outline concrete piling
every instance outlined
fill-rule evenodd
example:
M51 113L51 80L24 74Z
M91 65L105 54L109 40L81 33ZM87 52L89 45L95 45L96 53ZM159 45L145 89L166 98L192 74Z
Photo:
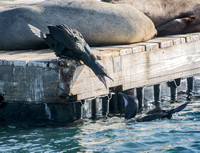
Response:
M153 86L154 96L154 100L155 106L159 106L161 100L161 96L160 98L161 95L160 92L161 92L160 88L160 84L157 84Z
M144 96L144 92L143 87L139 87L141 88L136 88L136 92L137 96L136 95L138 102L138 110L141 110L143 108Z
M193 81L194 83L193 79L194 81L193 77L189 77L188 79L187 77L187 98L190 99L193 91Z

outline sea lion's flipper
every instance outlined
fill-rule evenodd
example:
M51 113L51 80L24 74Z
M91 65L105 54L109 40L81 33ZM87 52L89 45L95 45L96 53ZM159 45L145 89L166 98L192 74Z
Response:
M133 96L127 95L121 92L119 92L119 96L120 94L123 98L123 99L125 106L125 119L129 120L130 119L135 117L137 113L138 106L137 105L136 100Z
M171 115L182 110L186 107L189 102L187 102L174 109L168 110L170 111L163 110L157 111L152 112L152 113L140 118L136 119L137 122L141 122L150 121L157 119L169 118L167 119L169 119L173 116ZM159 110L159 108L157 109ZM157 110L156 108L155 110Z
M159 27L157 27L158 32L158 36L169 35L184 33L185 33L185 29L187 29L189 25L195 21L197 17L195 16L187 16L189 17L178 18L171 21L167 23L162 25Z
M172 109L166 112L169 114L173 114L177 112L179 112L185 108L190 102L187 102L174 109Z
M197 17L195 16L191 16L187 17L181 18L182 22L186 22L184 23L189 24L195 21Z

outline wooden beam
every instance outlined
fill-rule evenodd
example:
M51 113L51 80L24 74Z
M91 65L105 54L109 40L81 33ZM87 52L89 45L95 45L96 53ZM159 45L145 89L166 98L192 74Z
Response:
M124 90L156 84L165 81L172 80L176 78L191 76L200 73L200 33L194 33L192 34L179 35L164 37L160 37L144 42L133 44L125 45L109 46L92 48L94 54L99 56L102 59L98 61L107 69L109 76L113 78L114 81L107 79L108 90L107 90L91 70L83 64L68 60L58 59L51 50L27 51L0 51L0 94L4 95L6 100L14 101L37 102L68 102L71 95L76 100L80 100L105 95L109 93L109 88L119 86Z
M114 80L114 82L108 80L108 86L111 87L122 85L123 90L150 85L156 84L161 82L170 80L181 77L185 77L200 73L200 47L199 34L190 34L186 35L180 35L176 36L164 38L156 38L144 43L140 43L129 45L112 46L113 51L117 51L120 49L120 54L112 54L108 57L103 55L101 56L102 60L102 64L106 67L110 75ZM108 89L106 90L101 84L96 77L90 73L87 73L88 71L86 67L83 76L81 73L76 80L82 80L76 82L71 89L71 93L76 94L78 98L82 99L84 97L88 97L85 95L90 94L97 97L99 93L104 94L108 94ZM145 50L141 50L137 52L133 52L133 49L139 46L145 47ZM108 48L100 48L102 52ZM186 41L186 39L190 40L192 41ZM115 67L118 68L117 72Z

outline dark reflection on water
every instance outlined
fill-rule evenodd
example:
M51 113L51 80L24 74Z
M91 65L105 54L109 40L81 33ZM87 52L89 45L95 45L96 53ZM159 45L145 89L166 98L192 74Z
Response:
M200 99L198 94L192 98L191 104L178 114L175 114L171 120L166 119L140 123L130 122L125 122L124 119L119 117L105 118L96 121L88 120L84 121L84 123L65 125L56 125L40 123L22 122L2 122L0 126L0 152L73 152L135 152L170 152L174 153L179 152L184 153L193 152L195 153L200 152ZM183 103L186 95L181 95L182 101ZM165 107L169 106L169 103L165 102L164 108ZM174 104L169 107L173 107L180 104Z

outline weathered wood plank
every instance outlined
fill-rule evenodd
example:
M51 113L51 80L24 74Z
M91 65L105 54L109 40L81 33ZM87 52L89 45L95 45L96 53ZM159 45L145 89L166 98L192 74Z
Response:
M130 74L132 79L128 81L129 82L124 84L123 89L130 89L130 88L144 85L154 84L176 78L180 77L180 73L182 73L181 77L185 77L188 75L192 75L194 74L184 73L184 72L189 70L194 71L199 73L200 71L200 51L198 47L200 47L200 43L186 43L188 44L184 44L173 46L173 48L169 48L161 49L149 52L141 56L135 55L135 57L130 56L123 60L127 63L121 64L124 65L128 65L128 63L134 59L136 60L140 58L143 58L143 63L137 64L136 65L134 60L134 63L130 66L128 67L134 67L134 74L133 72Z
M169 38L180 38L185 39L186 44L187 43L196 41L200 40L200 36L199 33L190 33L192 34L187 34L183 35L183 34L181 35L177 35L169 36Z
M114 78L114 82L106 78L108 87L107 90L91 70L83 64L68 60L58 59L51 50L27 51L0 51L0 94L4 95L4 99L11 101L40 102L65 102L69 101L69 96L73 96L74 100L78 100L95 97L109 93L109 87L122 86L123 90L155 84L181 77L185 77L200 73L200 33L195 33L193 34L189 34L155 38L146 42L126 45L120 45L92 48L93 52L101 58L99 61L107 70L110 77Z
M169 39L171 38L165 38L170 45L164 46L158 49L157 47L149 49L145 52L140 52L129 54L131 53L125 54L120 54L121 56L112 57L113 59L118 58L121 64L121 71L114 72L114 63L109 59L102 57L103 62L102 63L108 70L110 75L114 80L114 82L109 81L108 84L110 87L122 85L123 89L124 90L154 84L173 79L180 77L185 77L191 75L195 73L200 73L200 62L199 64L200 56L200 49L199 51L200 44L198 40L194 41L184 41L186 38L185 34L184 37L178 38L180 37ZM72 88L72 93L78 92L80 97L85 97L83 96L88 93L85 91L84 93L80 91L80 88L78 88L78 84L74 84ZM88 80L89 84L85 86L90 86L93 81L96 82L98 80ZM163 43L157 39L151 40L161 44ZM101 91L102 95L104 91L100 89L100 88L96 90L96 92ZM137 43L137 45L146 45L146 43ZM171 40L175 42L180 42L178 43L172 43ZM99 86L95 83L94 86ZM105 91L104 94L108 94ZM93 93L95 96L97 94ZM84 86L84 84L80 85ZM85 76L80 77L81 78Z
M141 46L145 46L145 51L149 51L156 50L159 48L159 43L155 42L157 43L145 42L141 42L143 43L136 43Z
M158 39L154 39L147 41L149 42L158 43L159 44L159 48L163 48L170 47L174 45L173 40L168 38L156 38Z

